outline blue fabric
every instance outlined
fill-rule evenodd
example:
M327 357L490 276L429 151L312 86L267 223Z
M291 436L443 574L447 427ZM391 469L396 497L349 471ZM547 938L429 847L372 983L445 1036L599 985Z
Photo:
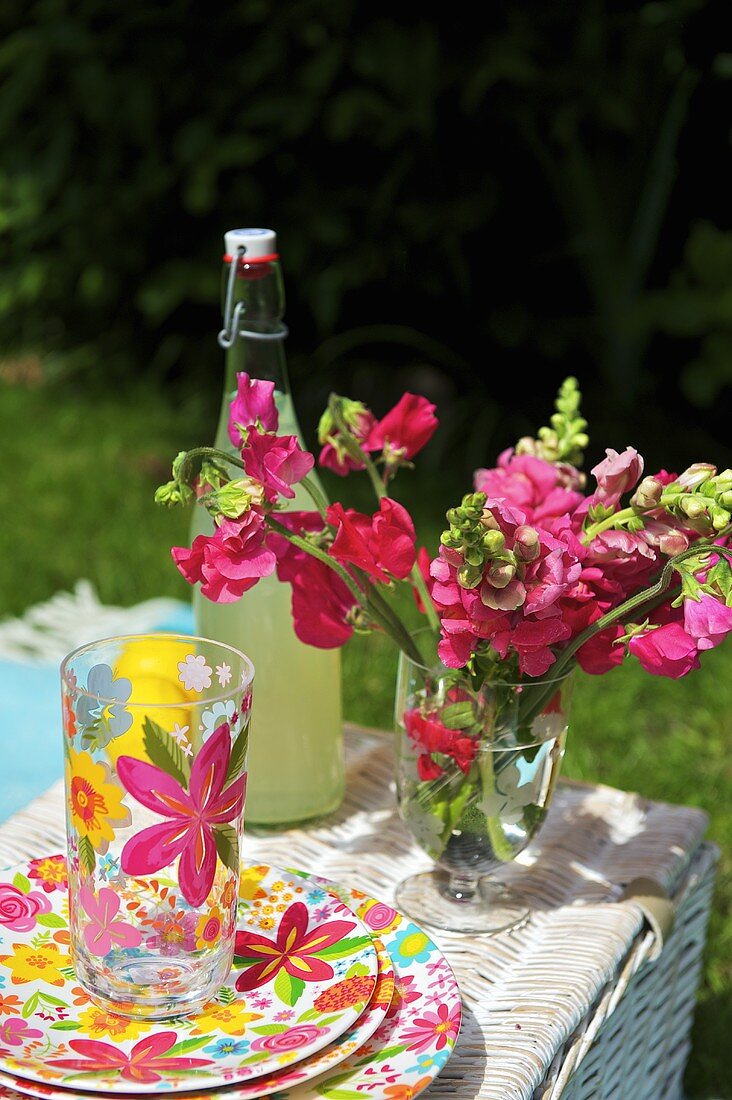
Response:
M46 789L63 774L59 673L57 664L36 666L0 659L0 821L4 820ZM179 611L156 627L159 631L188 634L194 631L191 607L181 602Z

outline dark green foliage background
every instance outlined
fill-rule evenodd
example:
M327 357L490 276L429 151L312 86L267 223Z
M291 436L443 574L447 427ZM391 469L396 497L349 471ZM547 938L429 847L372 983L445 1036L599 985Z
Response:
M8 0L0 7L0 142L0 344L5 352L37 350L49 371L118 379L137 373L218 389L220 358L216 344L221 233L235 224L273 224L279 231L288 282L295 384L306 421L312 422L324 392L335 385L381 404L404 383L428 391L445 409L442 449L466 448L465 465L487 458L541 416L559 378L571 370L581 376L599 441L622 446L631 440L668 465L704 456L725 461L728 385L732 371L732 237L721 222L728 205L721 168L728 143L728 119L720 106L732 65L723 48L724 7L700 0L645 3L525 0L437 17L354 0L250 0L240 3Z

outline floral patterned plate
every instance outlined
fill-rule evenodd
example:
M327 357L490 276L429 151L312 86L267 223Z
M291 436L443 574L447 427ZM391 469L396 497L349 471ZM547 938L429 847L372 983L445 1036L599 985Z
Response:
M358 1100L370 1095L380 1100L412 1100L426 1088L441 1070L453 1050L460 1028L461 1004L458 986L448 962L424 932L392 908L354 889L347 889L313 876L303 876L333 893L356 912L367 928L384 943L392 959L396 976L395 994L384 1020L370 1039L337 1065L315 1079L305 1080L306 1065L302 1063L256 1083L259 1097L263 1088L276 1090L267 1094L273 1100ZM253 1100L253 1081L252 1085L232 1086L224 1090L188 1095L188 1100ZM74 1100L73 1094L56 1089L41 1091L42 1085L32 1095L45 1097L51 1095L60 1100ZM12 1100L20 1100L18 1092L0 1085L0 1096ZM25 1082L17 1081L18 1086L24 1088Z
M234 967L227 983L201 1013L162 1024L113 1015L94 1005L76 981L68 949L68 898L61 857L46 857L3 872L0 887L0 1005L0 1061L5 1071L22 1078L84 1091L138 1093L167 1088L185 1091L260 1077L316 1053L353 1027L373 995L377 974L377 955L370 932L347 906L301 876L266 866L245 869L242 878ZM153 934L166 934L156 925L168 922L180 942L175 909L151 879L150 915ZM358 977L359 1001L340 996L344 981Z
M366 1042L383 1021L391 1005L395 986L395 973L389 955L381 941L375 938L379 971L372 999L354 1026L323 1050L296 1063L297 1074L286 1068L237 1086L223 1093L186 1093L187 1100L205 1099L211 1096L232 1094L237 1100L250 1100L269 1095L274 1087L280 1088L293 1081L309 1079L326 1072ZM67 1087L28 1081L0 1070L0 1097L4 1096L2 1087L19 1088L24 1095L42 1098L55 1097L59 1100L94 1100L88 1092L76 1092ZM331 991L331 997L342 1004L360 999L360 977L346 979ZM115 1094L124 1099L125 1094Z

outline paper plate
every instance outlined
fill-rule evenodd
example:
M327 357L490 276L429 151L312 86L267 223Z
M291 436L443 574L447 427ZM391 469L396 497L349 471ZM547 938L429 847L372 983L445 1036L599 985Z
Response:
M47 859L22 864L0 875L0 978L5 978L0 997L0 1065L6 1075L89 1093L147 1093L168 1088L188 1091L259 1078L318 1052L353 1027L372 997L377 978L377 955L370 932L347 906L301 876L266 866L246 868L242 876L235 968L217 996L197 1015L162 1023L115 1016L94 1005L76 981L69 954L68 895L56 861L53 878L42 878ZM343 996L344 982L358 978L347 988L358 991L359 1000ZM175 919L168 905L165 917Z

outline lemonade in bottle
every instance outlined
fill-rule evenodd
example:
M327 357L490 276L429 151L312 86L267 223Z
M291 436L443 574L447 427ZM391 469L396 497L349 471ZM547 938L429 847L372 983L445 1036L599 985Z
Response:
M256 672L246 804L246 822L258 825L282 825L312 819L335 810L345 791L341 717L340 650L321 650L301 643L294 633L290 608L290 588L274 575L263 578L234 604L216 604L204 598L196 587L193 599L197 633L242 649L253 661ZM229 404L236 394L236 373L244 371L254 378L274 381L279 420L278 434L302 437L289 389L284 348L284 290L274 231L261 229L243 229L226 233L223 280L224 326L218 340L226 350L226 372L222 406L215 442L216 447L234 452L228 432ZM195 509L191 536L212 532L212 521L202 508ZM314 505L302 486L297 484L289 510L312 510Z

